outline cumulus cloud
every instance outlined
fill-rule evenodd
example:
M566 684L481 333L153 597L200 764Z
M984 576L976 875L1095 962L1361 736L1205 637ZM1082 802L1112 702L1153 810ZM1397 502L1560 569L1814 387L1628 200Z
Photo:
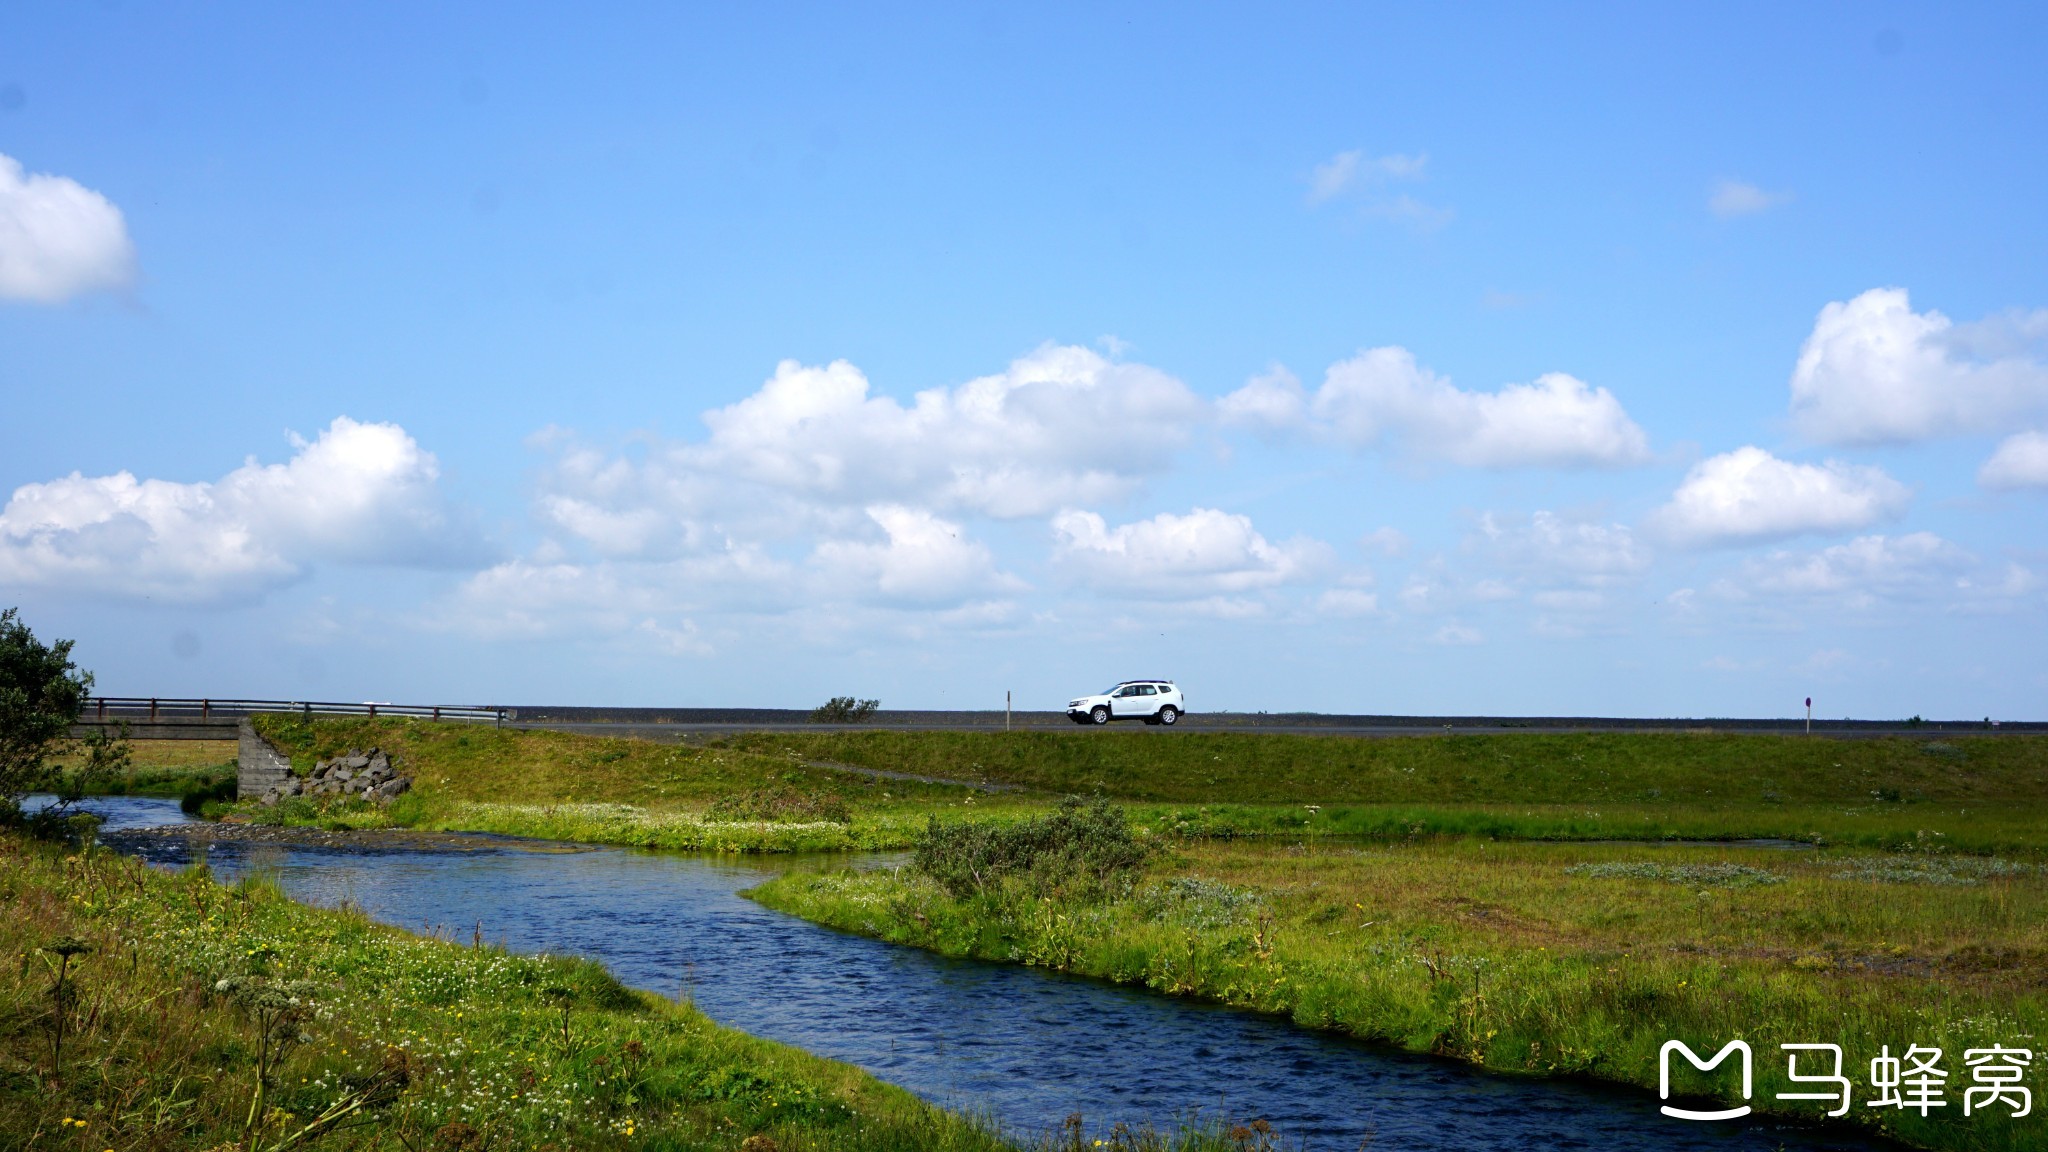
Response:
M1791 416L1801 432L1817 441L1840 444L1905 443L1953 434L2004 430L2016 416L2048 410L2048 310L2010 313L1959 325L1937 311L1913 312L1905 289L1884 287L1824 307L1803 346L1791 380Z
M1690 471L1668 502L1651 515L1650 522L1659 533L1680 546L1705 547L1780 539L1808 532L1829 533L1854 531L1902 511L1910 496L1908 489L1877 468L1830 461L1818 466L1783 461L1762 449L1750 446L1703 460Z
M1758 214L1789 202L1792 198L1790 193L1776 193L1768 192L1755 185L1735 180L1723 180L1714 187L1708 198L1708 209L1714 216L1724 219Z
M1053 518L1056 564L1078 574L1103 593L1137 597L1180 597L1249 592L1307 579L1330 562L1328 546L1312 539L1297 538L1275 546L1256 530L1248 517L1197 507L1185 516L1164 513L1150 519L1109 528L1099 513L1065 510Z
M883 542L829 541L819 544L814 557L840 588L854 582L862 593L871 589L886 598L919 602L958 602L976 593L1020 591L1023 582L999 572L987 546L968 537L960 525L940 519L926 511L892 504L867 508L867 514L887 535Z
M29 174L16 159L0 154L0 299L54 304L90 291L120 288L133 281L136 260L121 211L104 196L68 178L43 173Z
M701 442L655 443L640 461L575 445L553 444L557 456L543 478L540 513L553 527L607 555L657 558L717 545L724 539L825 530L839 534L864 528L870 506L891 504L1009 518L1045 515L1061 507L1124 498L1149 476L1161 472L1209 414L1207 405L1173 377L1143 365L1114 362L1086 348L1045 346L1000 373L917 394L908 405L872 393L866 376L844 360L820 367L785 361L754 395L703 415L711 435Z
M98 477L72 476L18 487L0 514L0 582L181 602L217 602L248 599L300 577L314 561L443 566L472 562L483 553L478 536L441 496L437 461L396 424L360 423L342 416L283 465L249 462L214 482L184 483L138 478L127 472Z
M2048 435L2038 431L2029 431L2013 435L2002 442L1978 472L1978 481L1983 487L2002 490L2033 488L2048 488Z
M1218 403L1219 416L1226 422L1269 434L1295 428L1360 450L1399 441L1411 454L1484 468L1614 466L1638 465L1649 457L1647 438L1611 393L1561 373L1546 374L1530 384L1513 384L1491 393L1463 391L1420 364L1407 349L1389 346L1369 350L1332 366L1312 396L1284 369L1253 379Z

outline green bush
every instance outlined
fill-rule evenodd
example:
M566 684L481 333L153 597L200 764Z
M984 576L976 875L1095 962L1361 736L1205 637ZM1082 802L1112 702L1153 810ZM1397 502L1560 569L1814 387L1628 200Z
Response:
M200 815L208 803L231 802L237 797L238 779L232 775L209 782L201 782L185 791L181 796L180 807L183 812L193 815Z
M1149 853L1148 846L1133 835L1123 809L1098 796L1090 804L1069 796L1052 814L1007 824L977 823L942 824L933 816L914 847L913 867L929 875L957 899L994 889L1014 877L1035 893L1085 896L1126 889Z
M815 723L857 723L867 720L879 708L879 699L857 699L850 696L833 697L811 713L810 720Z

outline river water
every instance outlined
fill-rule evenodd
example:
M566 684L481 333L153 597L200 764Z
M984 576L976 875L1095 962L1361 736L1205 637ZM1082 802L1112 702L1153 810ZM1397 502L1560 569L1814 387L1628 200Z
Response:
M484 938L521 952L575 953L599 959L628 984L672 996L685 995L718 1022L850 1063L943 1105L990 1116L1015 1134L1040 1135L1078 1111L1093 1130L1120 1121L1165 1127L1194 1114L1267 1119L1295 1145L1317 1150L1504 1150L1875 1150L1892 1146L1860 1136L1762 1123L1695 1123L1664 1118L1648 1093L1586 1084L1518 1079L1297 1028L1285 1021L1027 968L955 960L841 933L763 908L737 895L782 867L818 866L819 861L747 861L607 848L577 850L484 836L458 838L459 848L330 849L225 843L194 849L179 840L121 835L124 830L184 820L174 801L126 797L94 800L109 844L171 867L202 856L224 880L258 869L273 875L294 898L327 906L349 899L383 922L469 941L480 923Z

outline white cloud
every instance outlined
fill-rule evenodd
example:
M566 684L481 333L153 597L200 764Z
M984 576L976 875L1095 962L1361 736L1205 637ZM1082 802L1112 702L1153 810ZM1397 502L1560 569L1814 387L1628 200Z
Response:
M1256 378L1218 403L1224 421L1270 433L1290 425L1362 450L1398 439L1412 454L1486 468L1638 465L1649 457L1647 438L1611 393L1561 373L1546 374L1531 384L1511 384L1494 393L1465 392L1416 362L1408 350L1390 346L1369 350L1332 366L1311 398L1292 377L1279 370Z
M1791 382L1791 411L1799 431L1818 441L1842 444L1906 443L1951 434L2004 430L2017 415L2048 410L2048 310L2010 313L1959 326L1939 312L1914 313L1904 288L1871 289L1847 302L1833 302L1824 307L1803 346Z
M841 534L863 528L868 506L891 504L1010 518L1044 515L1059 508L1126 497L1148 476L1161 472L1209 414L1207 405L1176 379L1144 365L1113 362L1086 348L1045 346L1000 373L919 393L908 406L871 392L866 376L846 361L813 368L786 360L760 390L735 404L704 413L709 439L692 443L655 443L640 462L578 446L555 444L556 458L543 479L539 511L553 527L607 555L658 558L716 545L730 537L752 539L826 529Z
M434 623L480 636L526 639L596 637L642 634L657 638L674 633L688 642L666 644L672 650L707 646L691 617L705 613L779 612L802 599L801 574L791 566L752 548L733 548L718 553L659 563L577 562L523 558L498 563L467 578Z
M1750 591L1773 595L1832 598L1854 604L1867 604L1879 595L1925 594L1952 583L1955 576L1973 564L1975 559L1959 547L1931 533L1919 532L1897 537L1870 535L1813 552L1778 551L1747 564L1739 586Z
M1432 638L1433 642L1441 645L1452 646L1476 645L1484 641L1483 634L1475 628L1452 621L1439 628Z
M1253 377L1243 386L1217 401L1218 416L1226 424L1246 428L1267 435L1296 430L1306 424L1308 416L1308 398L1298 379L1284 367L1276 365L1267 372Z
M1307 579L1331 560L1327 546L1305 537L1274 545L1256 531L1248 517L1200 507L1183 516L1164 513L1151 519L1109 528L1099 514L1068 509L1053 518L1056 563L1084 577L1105 594L1132 596L1194 596L1253 591Z
M1784 461L1758 447L1750 446L1703 460L1690 471L1668 502L1651 515L1650 522L1661 535L1681 546L1704 547L1778 539L1809 532L1829 533L1854 531L1902 511L1910 496L1908 489L1877 468L1830 461L1818 466Z
M922 602L956 602L978 593L1021 590L1022 582L997 571L993 556L985 545L968 537L960 526L921 510L895 505L869 507L866 514L887 534L884 543L829 541L819 544L814 557L835 586L843 587L851 581L891 599Z
M2037 591L2041 583L2032 572L2014 563L1988 569L1972 553L1932 533L1918 532L1900 536L1870 535L1812 552L1778 551L1750 561L1734 576L1718 582L1713 591L1723 599L1746 600L1765 598L1811 602L1837 608L1863 611L1883 604L1938 602L1949 608L1969 611L2000 610Z
M1495 563L1533 581L1546 584L1575 584L1587 587L1605 587L1639 576L1651 565L1651 555L1626 525L1569 520L1549 511L1537 511L1526 525L1513 524L1492 513L1481 515L1476 543Z
M483 551L475 532L448 508L438 488L438 462L397 425L360 423L341 416L313 442L296 441L298 453L285 464L261 465L252 460L215 482L188 483L138 479L128 472L90 478L80 475L19 487L0 514L0 582L181 602L217 602L251 598L297 578L316 560L443 567L472 560Z
M1428 159L1426 154L1413 155L1393 154L1376 158L1367 157L1361 149L1337 153L1327 162L1316 167L1311 176L1307 198L1310 205L1325 202L1356 186L1377 184L1389 180L1416 180L1424 177Z
M134 277L135 257L121 211L102 195L67 178L43 173L28 174L17 160L0 154L0 298L52 304L89 291L124 287Z
M1984 488L1999 489L2048 488L2048 433L2029 431L2013 435L2002 442L1978 472L1978 481Z
M1724 219L1758 214L1791 201L1792 194L1767 192L1755 185L1735 180L1723 180L1716 185L1708 199L1708 209L1715 216Z

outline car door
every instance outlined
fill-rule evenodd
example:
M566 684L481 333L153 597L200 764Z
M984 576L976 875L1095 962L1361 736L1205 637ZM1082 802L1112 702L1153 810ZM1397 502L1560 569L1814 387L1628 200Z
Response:
M1121 689L1113 701L1113 714L1120 717L1128 717L1150 715L1154 701L1145 698L1156 694L1151 685L1127 685Z

